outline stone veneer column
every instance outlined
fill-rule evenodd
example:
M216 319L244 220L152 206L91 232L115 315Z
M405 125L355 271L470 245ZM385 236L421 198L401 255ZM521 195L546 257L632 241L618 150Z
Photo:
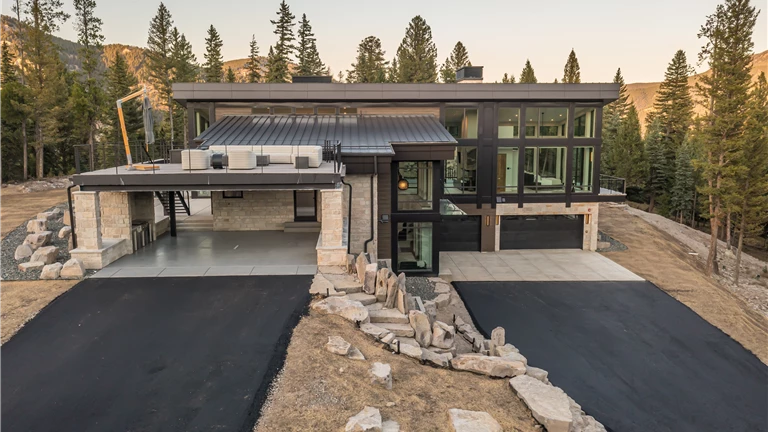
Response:
M321 234L321 243L323 247L332 247L343 246L344 215L343 192L341 188L330 190L321 190L322 199L321 200L322 205Z
M126 239L131 243L132 216L128 192L100 192L99 200L101 211L101 229L103 238Z
M98 192L77 191L72 193L76 215L75 226L75 231L78 249L91 250L103 249L101 225L99 195Z
M155 218L154 195L152 192L131 192L129 195L132 220L138 220L146 222L149 224L150 231L152 234L152 241L156 240L155 226Z

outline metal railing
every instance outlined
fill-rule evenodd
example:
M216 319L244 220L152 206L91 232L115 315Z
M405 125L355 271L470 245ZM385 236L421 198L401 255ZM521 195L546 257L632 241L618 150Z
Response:
M110 142L108 143L96 143L91 154L91 146L87 144L73 145L75 168L75 173L80 174L84 172L107 169L115 169L128 164L123 142ZM171 151L176 147L171 143L158 141L147 146L142 142L128 143L134 163L169 163Z
M599 195L626 195L626 180L622 178L600 174L599 178L600 185Z

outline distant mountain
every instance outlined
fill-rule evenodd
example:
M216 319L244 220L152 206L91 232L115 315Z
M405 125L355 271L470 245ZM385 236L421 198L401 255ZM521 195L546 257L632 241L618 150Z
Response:
M661 83L657 82L651 83L639 83L627 84L627 89L630 97L638 111L642 128L645 130L645 120L647 115L652 109L655 98ZM768 75L768 51L753 55L752 76L754 82L762 71ZM709 70L699 74L689 77L689 83L694 98L697 98L694 91L696 83L700 81L702 77L711 74ZM704 109L700 104L696 104L695 109L695 113L700 114L704 114Z

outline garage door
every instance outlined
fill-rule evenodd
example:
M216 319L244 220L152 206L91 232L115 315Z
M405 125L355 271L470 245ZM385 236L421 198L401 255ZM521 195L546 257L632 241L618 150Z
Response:
M502 216L500 224L500 249L565 249L576 248L581 249L583 244L583 215L555 215L553 216Z
M440 246L440 251L480 251L480 230L481 216L443 216L439 232Z

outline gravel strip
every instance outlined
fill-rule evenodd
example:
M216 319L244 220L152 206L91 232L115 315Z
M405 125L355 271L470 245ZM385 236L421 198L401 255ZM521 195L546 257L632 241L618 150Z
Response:
M624 251L628 249L626 245L613 238L601 231L599 231L598 236L598 242L609 242L611 245L607 248L598 248L596 252L613 252Z
M426 301L434 299L437 296L434 291L434 284L425 277L406 277L406 291L412 295L421 297L422 301Z

